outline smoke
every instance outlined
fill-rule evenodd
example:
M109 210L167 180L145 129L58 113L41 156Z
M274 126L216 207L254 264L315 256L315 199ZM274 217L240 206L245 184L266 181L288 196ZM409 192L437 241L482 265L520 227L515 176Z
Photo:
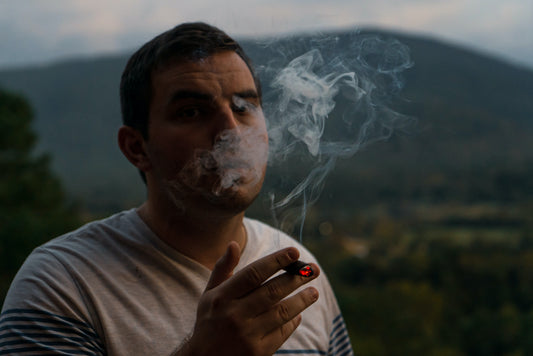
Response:
M166 180L164 186L178 210L183 212L186 208L182 199L192 192L197 193L212 201L216 201L220 198L224 199L243 184L253 186L263 179L264 170L268 157L268 142L266 138L266 129L259 124L258 126L242 126L238 128L225 130L219 133L213 147L209 149L196 149L193 155L180 170L176 177ZM238 98L233 99L238 104L245 105L245 100Z
M349 158L367 145L390 138L394 132L409 132L412 128L414 119L397 112L390 107L390 102L402 88L402 72L412 66L408 48L395 39L384 39L378 36L353 33L347 36L316 36L312 38L289 38L265 45L275 52L276 59L259 68L263 81L271 91L264 104L268 124L269 140L269 166L275 166L288 161L293 168L300 171L299 182L293 182L289 192L278 198L274 192L270 192L272 214L279 227L287 231L299 224L301 234L308 208L318 199L327 176L334 168L338 158ZM286 183L291 179L277 177L280 182Z

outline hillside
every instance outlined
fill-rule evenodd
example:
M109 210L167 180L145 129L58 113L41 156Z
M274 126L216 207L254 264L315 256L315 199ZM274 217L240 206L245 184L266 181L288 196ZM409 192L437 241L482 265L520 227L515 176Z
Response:
M499 200L510 202L533 199L533 135L533 71L515 66L454 45L412 35L371 31L383 38L395 38L408 46L414 66L402 73L404 85L399 97L391 102L394 109L418 118L418 129L409 135L393 135L388 141L375 144L348 160L341 160L326 182L322 204L332 205L331 212L364 206L377 200L387 202L410 200L439 201L476 201ZM80 200L92 213L102 213L134 205L142 199L144 190L137 173L122 156L117 147L115 137L117 129L121 124L118 95L119 78L128 55L74 60L38 67L0 71L0 86L28 97L36 113L36 127L40 140L40 149L52 154L54 168L73 197ZM257 66L267 65L277 57L275 40L267 46L248 40L242 42ZM286 40L285 48L301 46L302 38L312 39L308 35ZM333 34L346 43L353 34L342 32ZM272 174L267 181L267 188L276 184Z

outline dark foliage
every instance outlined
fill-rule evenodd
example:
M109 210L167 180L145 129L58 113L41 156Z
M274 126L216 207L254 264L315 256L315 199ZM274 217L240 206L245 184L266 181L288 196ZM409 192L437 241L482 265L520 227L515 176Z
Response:
M26 257L33 249L51 238L76 226L79 222L72 205L68 204L58 179L50 171L50 158L46 155L34 155L33 150L36 141L36 137L31 127L32 113L30 106L22 97L0 90L0 169L1 173L0 178L0 227L0 305L3 300L8 287L16 272Z

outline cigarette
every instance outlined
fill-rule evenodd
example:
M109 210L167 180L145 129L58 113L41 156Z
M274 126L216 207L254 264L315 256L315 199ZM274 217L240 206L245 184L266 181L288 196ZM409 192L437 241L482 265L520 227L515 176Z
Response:
M312 268L311 269L311 265L305 262L299 260L297 261L292 263L284 268L283 268L286 272L290 274L297 275L305 277L309 277L313 276L314 272Z

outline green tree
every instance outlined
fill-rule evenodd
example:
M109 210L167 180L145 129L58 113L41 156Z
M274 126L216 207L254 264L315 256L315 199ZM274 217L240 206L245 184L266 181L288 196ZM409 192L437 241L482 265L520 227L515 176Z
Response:
M50 157L44 154L35 155L34 150L37 138L31 127L33 115L30 105L20 96L0 90L0 251L0 304L2 304L9 285L16 272L32 249L53 237L75 227L80 221L73 205L68 203L59 181L50 170Z

